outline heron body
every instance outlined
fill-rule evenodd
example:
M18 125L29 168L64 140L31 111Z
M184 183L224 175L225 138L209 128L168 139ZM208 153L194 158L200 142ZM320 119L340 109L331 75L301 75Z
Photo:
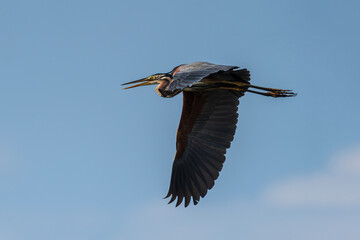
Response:
M157 84L155 91L162 97L170 98L183 91L183 109L176 137L176 152L173 164L169 190L166 198L171 196L169 204L177 199L176 206L181 204L184 199L186 208L193 199L194 205L213 187L225 160L225 154L234 137L237 123L239 98L248 92L274 97L290 97L296 95L288 90L259 87L250 84L250 72L246 69L240 69L236 66L218 65L206 62L195 62L189 64L179 65L169 72L156 74L139 80L123 84L137 84L124 89L142 86Z

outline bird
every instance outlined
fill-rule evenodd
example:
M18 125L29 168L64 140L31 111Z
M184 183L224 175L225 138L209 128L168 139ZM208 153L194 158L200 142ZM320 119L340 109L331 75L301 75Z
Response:
M280 89L261 87L250 84L250 74L249 70L235 66L219 65L207 62L195 62L188 64L182 64L175 67L169 72L154 74L136 81L127 82L121 85L136 84L123 88L128 89L149 85L157 85L155 90L161 97L170 98L183 92L183 100L182 113L176 135L176 151L172 167L171 177L169 189L165 198L170 198L169 204L176 200L176 208L184 201L184 207L188 206L192 199L195 206L207 194L208 190L212 189L225 161L225 155L234 137L238 118L238 112L239 99L247 92L273 97L292 97L297 95L293 91Z

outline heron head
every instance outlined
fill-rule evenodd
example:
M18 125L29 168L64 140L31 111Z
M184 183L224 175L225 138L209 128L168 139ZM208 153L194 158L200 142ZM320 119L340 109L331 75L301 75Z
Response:
M125 88L123 89L128 89L141 86L152 85L158 84L165 80L167 78L167 74L165 73L157 73L159 74L155 74L148 77L133 81L122 84L122 85L135 84L131 86Z

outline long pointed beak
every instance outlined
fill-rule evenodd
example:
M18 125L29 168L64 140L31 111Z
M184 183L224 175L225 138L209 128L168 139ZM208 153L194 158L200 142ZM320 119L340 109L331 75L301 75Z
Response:
M126 85L131 84L138 83L140 84L135 84L135 85L124 88L122 89L128 89L137 87L142 86L151 85L156 83L152 83L148 78L142 78L144 79L137 80L122 84L122 85Z

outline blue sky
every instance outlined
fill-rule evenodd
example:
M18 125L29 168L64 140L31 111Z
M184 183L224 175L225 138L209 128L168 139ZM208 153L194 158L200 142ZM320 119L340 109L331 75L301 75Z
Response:
M39 1L13 1L0 1L0 213L0 239L12 240L71 239L142 239L150 237L160 239L217 239L221 238L236 239L359 239L360 205L360 141L359 80L360 4L356 1L189 1ZM178 64L202 61L246 67L252 72L252 84L294 90L299 96L291 99L274 99L248 94L241 99L237 134L227 154L227 160L215 186L197 206L175 208L162 198L167 193L175 147L175 135L181 112L182 96L169 99L160 98L151 87L123 91L120 84L159 72L167 72Z

